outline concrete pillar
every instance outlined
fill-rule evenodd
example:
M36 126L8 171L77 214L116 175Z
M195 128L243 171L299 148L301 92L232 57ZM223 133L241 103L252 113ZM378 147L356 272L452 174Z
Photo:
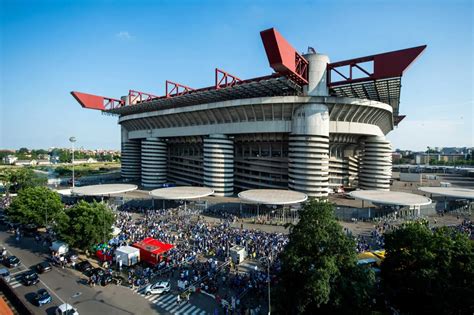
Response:
M327 197L328 193L329 161L329 118L328 107L323 104L305 104L296 109L293 116L292 127L292 131L289 137L289 162L288 167L289 181L288 181L290 189L303 192L312 197Z
M315 53L313 54L307 54L302 56L309 62L308 71L308 78L309 84L304 87L304 94L311 96L329 96L329 91L327 85L327 65L330 61L328 56L323 54Z
M166 182L167 178L167 144L162 140L158 138L149 138L142 140L141 149L141 182L144 187L151 188L157 187Z
M384 190L388 191L390 188L390 183L392 172L392 148L390 142L382 136L369 136L364 141L362 158L360 163L359 186L361 189L372 190L372 189L379 190Z
M204 181L204 185L215 190L215 195L222 196L233 196L234 172L234 147L233 140L228 138L226 135L218 134L212 134L205 138L204 139L203 151Z
M141 139L128 139L128 133L123 127L122 129L121 157L121 177L128 179L139 179L141 174L141 158L140 154L141 150Z

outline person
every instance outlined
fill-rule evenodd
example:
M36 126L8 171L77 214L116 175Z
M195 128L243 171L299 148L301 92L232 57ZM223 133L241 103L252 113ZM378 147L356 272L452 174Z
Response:
M181 299L180 294L178 294L177 297L177 303L179 306Z
M6 258L7 254L7 251L5 247L2 248L2 254L1 252L2 258Z
M191 293L189 291L186 296L186 303L189 303Z
M122 260L119 260L119 271L122 271L122 264L123 264Z

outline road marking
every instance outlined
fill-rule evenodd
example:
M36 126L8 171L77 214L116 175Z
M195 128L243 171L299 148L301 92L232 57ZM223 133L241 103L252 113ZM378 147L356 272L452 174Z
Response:
M178 311L177 314L188 314L186 313L191 312L198 308L197 307L191 304L186 304L185 307Z
M47 285L46 284L41 278L39 278L39 282L43 284L49 291L57 297L59 301L60 301L64 304L65 302L58 294ZM29 269L21 262L20 265L20 267L24 267L26 269L19 272L22 272ZM5 249L12 254L14 254L13 252L4 245L2 245ZM21 286L21 284L17 286L17 287ZM15 255L15 256L19 257L16 255ZM13 288L15 288L14 286Z

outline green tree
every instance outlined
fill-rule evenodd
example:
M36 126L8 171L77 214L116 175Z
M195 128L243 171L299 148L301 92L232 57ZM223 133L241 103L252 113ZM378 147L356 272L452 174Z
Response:
M65 241L71 246L84 250L90 250L93 246L110 239L112 231L112 225L114 222L114 213L103 203L94 202L90 203L81 201L72 207L65 210L57 219L56 231L61 239Z
M6 213L13 222L17 222L25 224L34 224L38 226L45 226L54 220L64 207L61 201L59 194L45 187L39 186L37 187L28 187L20 190L17 196L13 198L12 202L9 208L6 209Z
M474 243L464 234L447 227L431 230L427 225L419 223L407 224L385 236L386 257L382 264L382 283L386 297L391 305L403 312L414 314L472 314L474 310Z
M344 233L334 216L334 206L330 203L311 200L304 207L300 213L300 220L298 224L290 227L289 242L280 256L282 265L280 276L281 280L276 290L274 301L276 301L277 311L284 314L311 314L331 312L340 313L356 313L368 308L374 287L375 279L373 271L366 267L358 266L355 248L355 242Z
M47 178L43 176L36 174L33 169L27 168L19 168L15 169L9 168L0 169L0 181L4 184L7 193L15 193L22 189L29 187L44 186L47 182Z

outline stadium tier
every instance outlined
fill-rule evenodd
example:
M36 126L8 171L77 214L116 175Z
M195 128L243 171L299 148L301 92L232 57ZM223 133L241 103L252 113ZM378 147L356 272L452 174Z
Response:
M78 92L70 92L84 108L94 109L118 116L122 134L122 177L139 181L143 187L152 188L171 182L178 184L212 187L217 195L229 196L246 189L263 188L279 188L299 191L313 197L326 197L329 190L342 185L367 189L389 190L391 174L391 143L384 138L404 117L399 114L401 79L404 71L422 52L427 46L418 47L331 63L328 56L309 49L307 54L300 54L273 28L260 33L270 65L275 72L267 76L244 80L219 69L215 69L215 86L196 89L166 80L166 94L161 96L130 90L127 96L116 99Z

